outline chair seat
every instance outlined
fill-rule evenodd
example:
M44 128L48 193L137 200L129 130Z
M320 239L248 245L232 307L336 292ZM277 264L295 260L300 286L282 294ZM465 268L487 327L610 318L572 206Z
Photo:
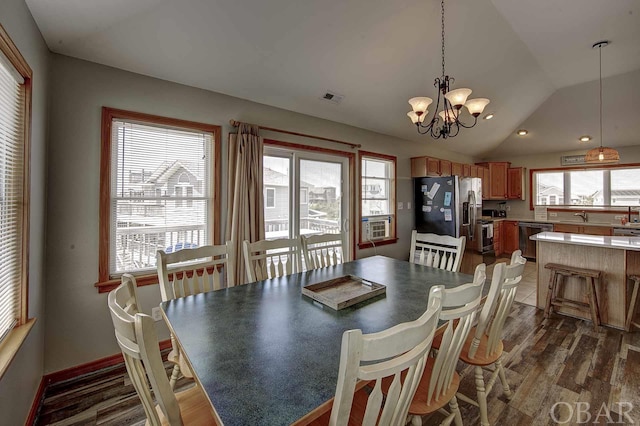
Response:
M486 353L488 342L488 337L486 334L482 336L477 350L473 359L469 355L469 351L475 335L476 327L474 327L470 332L466 340L460 355L460 360L470 365L481 366L487 366L492 364L500 358L503 352L503 342L500 340L494 353L487 356Z
M414 415L422 416L433 413L448 404L456 394L460 383L460 378L457 372L454 372L450 386L446 389L438 399L429 401L425 400L428 393L429 384L435 363L435 358L429 357L423 374L418 386L415 396L409 408L409 414Z
M215 416L211 409L211 404L202 390L196 385L184 391L175 394L177 400L179 405L182 418L184 425L195 426L210 426L219 424L216 420ZM162 411L157 404L156 409L161 420L162 425L166 425L170 426ZM150 425L148 419L144 426Z
M183 375L185 377L190 379L194 377L193 373L190 368L188 364L184 358L179 352L174 349L172 349L167 356L167 360L173 364L179 365L180 371Z

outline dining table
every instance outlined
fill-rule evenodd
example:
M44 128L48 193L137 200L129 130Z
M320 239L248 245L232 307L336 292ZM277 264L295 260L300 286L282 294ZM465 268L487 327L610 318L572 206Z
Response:
M163 316L170 330L175 337L194 374L195 379L205 392L223 425L286 425L313 419L320 406L330 404L336 390L343 332L352 329L360 329L365 333L374 333L418 318L426 311L430 287L438 285L450 288L473 281L473 276L425 266L378 255L323 268L171 300L161 304ZM386 286L385 293L343 309L335 310L302 294L303 287L323 282L349 275Z

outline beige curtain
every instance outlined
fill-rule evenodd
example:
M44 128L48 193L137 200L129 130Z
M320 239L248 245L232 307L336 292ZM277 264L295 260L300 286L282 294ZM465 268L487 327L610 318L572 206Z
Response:
M264 239L263 182L263 142L259 134L259 127L241 123L236 134L229 134L228 157L228 166L229 164L227 195L229 211L227 212L226 235L226 240L234 242L235 258L235 285L247 283L246 271L242 251L242 241L247 240L253 242Z

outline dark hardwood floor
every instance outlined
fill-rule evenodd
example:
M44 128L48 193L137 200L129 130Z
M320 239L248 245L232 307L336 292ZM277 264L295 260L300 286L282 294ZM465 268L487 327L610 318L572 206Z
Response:
M498 381L488 398L490 422L494 425L617 424L640 424L640 332L629 333L602 327L597 333L590 322L558 315L545 321L542 312L531 306L516 302L505 326L504 344L506 352L503 361L514 396L509 402L502 395L502 387ZM131 386L124 365L119 365L50 386L45 392L45 396L36 425L144 425L145 416L137 396ZM459 391L469 396L475 396L473 370L460 364L458 371L464 375ZM477 408L459 401L465 425L479 425L479 412ZM438 424L442 418L438 413L423 420L427 425ZM190 386L189 382L180 380L178 387Z

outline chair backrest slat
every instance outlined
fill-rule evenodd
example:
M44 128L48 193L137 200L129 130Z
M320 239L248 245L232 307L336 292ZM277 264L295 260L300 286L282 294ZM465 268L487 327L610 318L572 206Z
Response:
M183 425L178 402L172 390L164 367L159 348L154 322L151 317L132 308L135 303L127 302L131 300L137 300L135 289L136 285L135 280L131 275L125 274L122 278L122 284L108 294L108 304L115 330L116 338L124 356L126 368L135 389L142 402L149 424L160 426L161 422L155 407L154 397L170 425ZM153 398L149 388L149 383L153 392Z
M438 400L451 385L459 356L469 332L472 328L477 310L481 303L483 286L486 278L486 264L479 264L475 271L473 282L452 288L444 290L443 306L439 319L447 321L438 352L434 362L433 373L430 379L426 398L427 402Z
M413 229L409 261L413 263L417 263L450 271L458 272L460 268L461 263L464 252L466 241L465 237L456 238L444 235L438 235L430 233L419 233Z
M302 271L301 262L301 246L299 238L287 239L263 240L252 243L248 241L243 241L243 250L247 275L250 282L258 281L296 273Z
M384 331L364 335L361 330L349 330L343 333L338 382L329 424L334 425L348 425L357 380L374 381L373 390L368 396L362 425L396 425L405 423L410 404L416 391L426 364L426 360L437 327L439 315L443 301L443 286L432 287L429 297L428 308L422 316L414 321L397 325ZM392 378L390 387L383 398L383 383L384 378ZM400 380L402 371L406 371L404 381Z
M223 245L209 246L184 249L171 253L167 253L161 250L157 252L157 268L162 300L164 301L235 285L233 259L233 243L230 241ZM225 283L222 282L220 270L224 270ZM214 274L214 284L210 284L211 274Z
M346 260L343 248L342 234L321 234L319 235L302 235L301 240L304 261L306 270L312 270L342 263Z

